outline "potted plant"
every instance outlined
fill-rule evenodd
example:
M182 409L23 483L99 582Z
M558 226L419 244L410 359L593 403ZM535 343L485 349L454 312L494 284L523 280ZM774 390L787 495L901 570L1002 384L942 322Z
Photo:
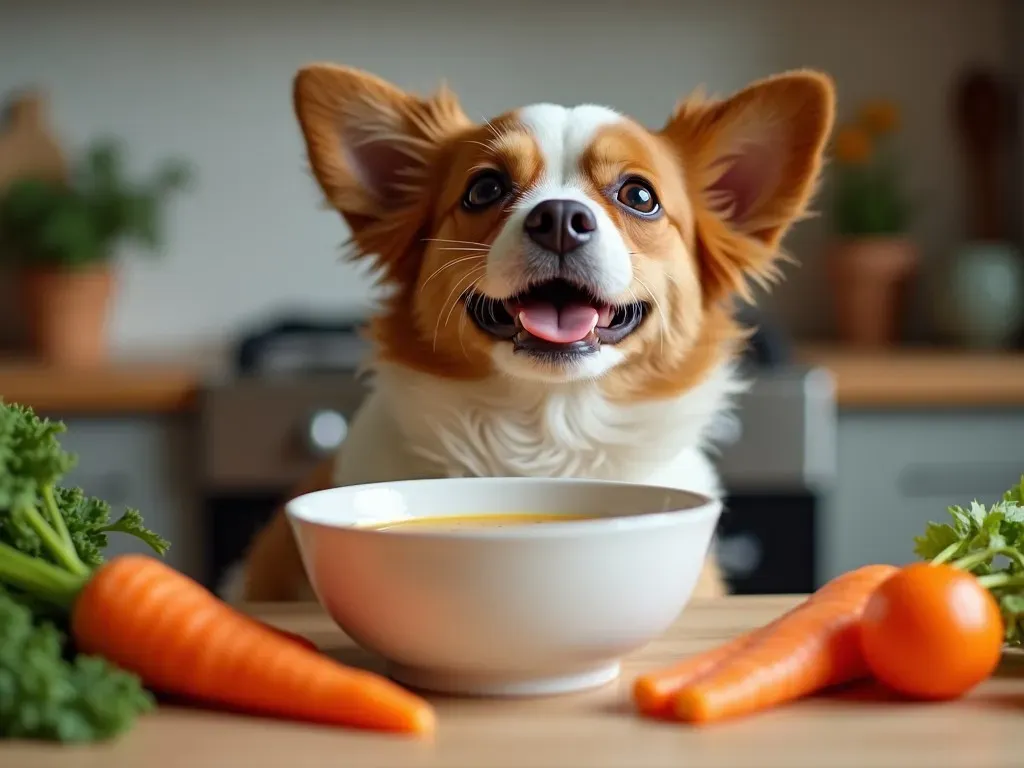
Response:
M125 172L121 147L116 141L100 141L91 146L66 182L29 176L15 181L0 193L0 258L12 265L30 337L37 354L48 363L67 365L93 365L105 360L107 347L107 323L116 280L113 264L120 243L134 243L153 253L162 243L162 206L168 196L184 187L190 175L182 163L166 162L149 178L140 182L130 181Z
M879 101L864 105L854 121L840 127L835 136L833 154L832 222L835 236L828 253L829 271L835 303L837 326L841 339L849 344L865 347L880 347L892 344L898 335L910 279L916 274L919 258L917 247L908 234L911 210L901 183L900 167L892 143L899 126L899 110L889 102Z

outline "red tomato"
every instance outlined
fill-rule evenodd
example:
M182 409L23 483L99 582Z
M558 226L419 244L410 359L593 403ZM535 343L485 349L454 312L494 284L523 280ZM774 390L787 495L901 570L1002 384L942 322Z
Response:
M917 563L904 568L881 585L868 601L862 621L862 650L869 669L881 683L909 697L934 700L949 699L962 695L990 676L999 662L1004 636L1004 628L998 604L992 595L970 574L947 565Z

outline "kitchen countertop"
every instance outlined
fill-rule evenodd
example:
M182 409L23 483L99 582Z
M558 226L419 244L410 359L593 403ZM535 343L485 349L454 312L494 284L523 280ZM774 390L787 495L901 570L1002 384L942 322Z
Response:
M853 688L842 694L808 700L732 723L701 727L647 720L634 715L628 701L628 684L637 673L713 646L740 632L765 624L797 602L793 597L735 597L693 604L669 632L627 660L621 680L589 693L539 699L514 701L437 698L438 731L433 741L319 727L168 707L143 719L135 730L113 745L76 749L35 745L0 746L0 763L21 768L93 766L100 768L190 768L232 766L275 768L336 765L382 768L524 768L601 767L644 768L657 766L831 768L840 766L892 768L949 767L980 768L1019 765L1024 749L1024 661L1010 656L1001 673L961 701L942 704L900 703L868 690ZM343 638L318 608L304 605L255 606L251 612L277 626L306 635L344 661L380 670L377 664Z
M1024 352L974 352L954 349L898 348L887 351L864 351L838 346L800 345L795 353L802 364L825 367L835 378L837 402L841 408L898 408L902 409L1024 407Z

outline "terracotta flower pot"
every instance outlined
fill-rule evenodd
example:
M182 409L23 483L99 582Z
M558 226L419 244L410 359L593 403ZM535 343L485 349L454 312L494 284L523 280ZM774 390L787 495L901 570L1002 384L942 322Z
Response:
M80 367L98 365L106 360L108 351L108 321L115 284L114 272L109 264L102 263L78 269L60 268L24 268L19 275L19 293L33 349L42 360L53 365Z
M828 254L829 272L834 297L837 328L841 340L853 346L877 348L890 346L897 341L901 328L906 302L907 288L918 267L919 253L914 243L905 237L876 237L839 240L833 243Z

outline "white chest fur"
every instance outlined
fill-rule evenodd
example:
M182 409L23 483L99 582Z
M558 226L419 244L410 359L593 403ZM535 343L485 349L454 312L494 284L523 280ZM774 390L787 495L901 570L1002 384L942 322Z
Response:
M682 396L668 400L625 405L608 402L594 382L576 382L560 386L519 381L497 375L485 382L453 382L383 364L375 370L375 389L352 425L334 480L341 484L428 477L490 476L581 477L664 484L715 495L720 493L715 472L704 454L712 422L727 415L732 395L744 389L727 365L713 372L705 381Z

